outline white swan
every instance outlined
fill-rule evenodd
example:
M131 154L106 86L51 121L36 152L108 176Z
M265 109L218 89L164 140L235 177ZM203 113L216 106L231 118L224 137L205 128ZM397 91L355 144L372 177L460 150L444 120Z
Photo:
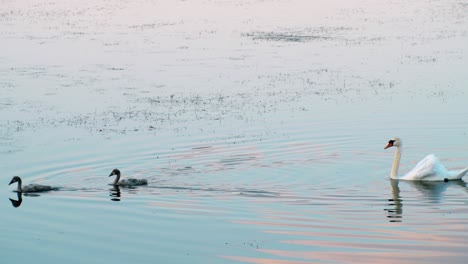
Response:
M135 179L131 178L120 181L119 182L121 174L120 170L116 169L114 169L109 176L117 175L113 183L114 186L118 186L127 187L143 185L147 185L148 183L146 179Z
M18 183L16 192L21 193L41 192L44 192L58 190L59 188L57 187L53 187L45 185L40 185L34 184L23 186L22 185L22 181L20 177L18 176L14 176L10 182L9 185L10 185L16 182Z
M390 176L391 179L396 179L414 181L440 181L459 180L468 173L468 168L458 171L448 171L445 167L433 153L429 155L423 159L411 170L406 174L404 176L398 177L398 170L400 162L401 155L402 141L398 138L394 138L388 142L388 145L384 149L392 147L397 147L396 152L394 158Z

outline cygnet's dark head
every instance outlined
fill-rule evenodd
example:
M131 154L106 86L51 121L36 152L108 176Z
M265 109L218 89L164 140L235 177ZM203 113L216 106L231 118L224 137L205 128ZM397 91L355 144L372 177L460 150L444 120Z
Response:
M114 169L109 176L109 177L115 175L120 176L121 173L120 172L118 169Z
M10 182L9 185L10 185L17 182L21 182L21 178L18 176L14 176Z

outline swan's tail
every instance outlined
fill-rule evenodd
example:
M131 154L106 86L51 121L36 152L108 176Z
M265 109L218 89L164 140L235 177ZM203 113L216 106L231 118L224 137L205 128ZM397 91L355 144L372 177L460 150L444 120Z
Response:
M465 169L461 171L460 175L460 179L461 178L466 175L468 174L468 167L466 168Z
M468 167L460 171L448 171L449 174L447 176L444 180L446 182L452 180L459 180L463 178L464 176L468 175Z
M459 172L458 173L454 175L454 177L455 175L454 180L460 180L464 176L468 175L468 168L465 168Z

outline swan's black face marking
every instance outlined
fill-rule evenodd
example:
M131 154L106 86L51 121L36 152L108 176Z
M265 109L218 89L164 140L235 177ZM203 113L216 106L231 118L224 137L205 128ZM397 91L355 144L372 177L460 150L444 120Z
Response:
M390 148L390 147L394 146L395 140L390 140L388 143L388 144L384 149Z

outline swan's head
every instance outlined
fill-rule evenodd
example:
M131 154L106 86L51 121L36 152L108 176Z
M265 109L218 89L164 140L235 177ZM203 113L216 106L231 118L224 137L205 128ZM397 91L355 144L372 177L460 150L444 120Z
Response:
M401 145L401 140L398 138L394 138L390 140L389 141L387 145L384 149L386 149L392 147L400 147Z
M120 176L121 173L120 172L118 169L114 169L109 176L109 177L114 175L119 176Z
M17 182L21 182L21 178L18 176L14 176L10 182L9 185L10 185Z

